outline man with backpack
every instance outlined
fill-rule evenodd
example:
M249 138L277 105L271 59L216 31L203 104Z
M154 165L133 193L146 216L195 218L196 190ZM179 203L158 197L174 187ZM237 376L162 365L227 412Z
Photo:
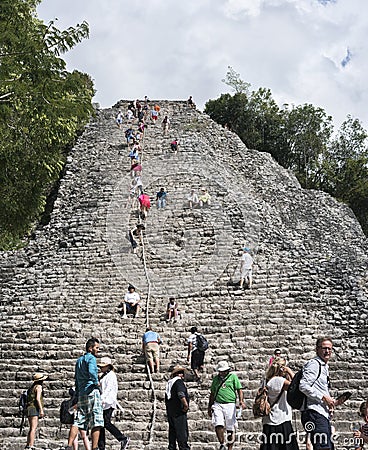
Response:
M316 352L317 356L307 362L303 368L299 388L306 397L302 410L301 420L305 431L309 433L311 442L314 450L334 450L334 445L332 441L331 425L330 420L333 410L340 402L335 400L330 396L329 389L330 387L328 363L332 355L333 347L332 339L329 337L319 337L316 343Z
M191 367L195 375L195 381L200 381L200 371L203 371L205 352L208 347L208 343L204 336L199 333L197 327L192 327L190 330L191 334L187 340L188 348L187 361L191 363Z
M214 378L211 385L208 407L208 415L212 418L212 422L215 427L216 435L220 444L219 450L232 450L235 439L235 430L237 426L236 413L236 400L238 394L240 407L244 410L245 406L243 398L243 393L241 384L236 374L230 372L230 367L227 361L220 361L217 365L216 369L218 373ZM227 445L225 445L225 429L227 434Z

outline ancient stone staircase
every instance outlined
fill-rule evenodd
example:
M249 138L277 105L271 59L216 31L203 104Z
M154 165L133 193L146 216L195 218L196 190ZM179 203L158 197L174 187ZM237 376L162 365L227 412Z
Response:
M118 426L132 437L130 449L167 449L167 427L164 416L164 387L172 364L185 364L187 335L191 326L198 325L211 344L206 356L206 368L202 383L187 382L192 399L189 415L190 439L193 450L210 450L218 448L210 421L206 414L209 388L215 364L221 359L229 359L243 384L247 409L239 423L237 449L257 449L261 423L251 417L251 404L267 361L276 346L281 347L295 369L312 355L316 336L331 333L335 338L336 356L331 371L335 392L348 388L354 391L354 398L336 412L335 422L339 437L338 448L349 448L345 443L359 400L367 396L365 362L367 354L366 343L367 243L351 211L324 193L302 190L294 177L275 163L269 155L246 149L236 135L219 127L206 116L188 107L182 102L159 102L163 113L168 113L172 124L168 136L163 136L159 125L149 127L144 139L143 178L145 189L153 198L162 185L170 193L167 209L158 210L153 206L148 217L144 240L147 268L145 272L140 252L132 254L126 233L137 221L136 212L126 208L130 177L124 134L114 125L117 107L99 111L71 152L49 224L37 230L25 250L0 254L1 365L3 380L0 390L0 433L3 446L10 450L24 448L25 437L19 437L17 403L20 392L27 387L32 373L37 370L48 371L51 380L46 383L46 417L42 422L36 448L57 449L66 442L67 430L59 431L58 408L73 380L74 362L83 352L85 340L92 335L102 339L102 355L112 356L119 370L120 395L125 414L117 419ZM153 430L150 434L153 411L152 393L140 353L141 341L147 320L163 338L161 373L153 376L157 405ZM145 298L150 280L149 307L139 319L122 319L117 308L130 281ZM239 249L245 244L251 247L255 255L254 288L249 291L239 290L233 283L239 259ZM188 210L185 200L190 188L207 187L213 199L210 208ZM165 324L163 317L168 296L176 296L182 312L182 320L174 324ZM176 136L181 144L177 154L171 153L169 143ZM117 443L110 440L111 449L118 449ZM127 102L118 102L124 111Z

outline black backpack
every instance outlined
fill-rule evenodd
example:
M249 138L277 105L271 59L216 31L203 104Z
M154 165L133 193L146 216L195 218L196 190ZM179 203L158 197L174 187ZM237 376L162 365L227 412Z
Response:
M290 406L294 409L301 410L306 400L306 395L300 391L299 386L300 388L300 382L302 378L303 372L303 368L296 373L289 386L287 392L287 401ZM317 381L321 374L321 370L322 364L317 360L319 367L319 371L318 375L316 379L312 385Z
M19 398L18 404L19 412L20 417L21 415L20 431L20 435L22 435L22 431L23 431L26 414L27 409L28 397L28 389L27 391L23 391Z
M198 351L204 352L208 349L209 345L208 342L204 336L200 334L197 334L196 339L196 346Z
M28 395L28 391L23 391L19 398L18 405L20 415L24 416L27 408Z
M60 423L70 425L74 423L74 415L69 412L71 408L72 408L74 404L73 401L74 401L72 398L65 400L63 400L60 406Z

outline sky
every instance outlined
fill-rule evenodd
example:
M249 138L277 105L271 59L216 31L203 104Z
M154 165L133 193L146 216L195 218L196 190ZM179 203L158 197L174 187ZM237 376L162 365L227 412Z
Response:
M104 107L110 107L121 99L143 98L146 94L150 99L186 99L191 95L199 108L203 109L207 100L217 98L223 93L232 92L231 88L222 82L230 65L255 90L261 87L270 88L278 106L309 103L322 108L332 117L337 128L349 114L360 119L364 127L368 129L368 0L360 0L43 0L37 9L39 18L47 22L57 18L56 25L60 30L87 20L90 27L90 37L63 56L69 70L77 69L92 76L97 91L94 100Z

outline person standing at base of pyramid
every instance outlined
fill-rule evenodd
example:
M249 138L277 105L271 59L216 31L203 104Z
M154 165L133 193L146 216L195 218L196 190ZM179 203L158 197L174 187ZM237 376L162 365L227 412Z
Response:
M76 392L78 397L76 418L74 423L69 432L68 443L64 450L72 450L72 445L78 434L78 430L91 430L92 442L92 450L98 450L98 443L100 432L100 428L104 426L103 412L98 375L98 369L96 359L99 349L99 340L96 338L90 338L86 343L86 353L78 359L75 368L75 374Z
M219 373L213 379L211 386L208 407L208 414L212 419L212 423L215 427L216 435L220 444L219 450L232 450L235 439L235 431L237 427L236 412L236 402L238 394L240 407L244 410L245 406L243 398L243 393L241 384L236 374L230 372L231 369L227 361L221 361L217 364L216 371ZM225 431L227 435L226 440Z
M33 382L31 386L27 391L27 395L26 414L28 419L29 425L29 429L27 437L27 444L25 449L32 450L34 444L36 432L40 419L44 417L44 410L43 387L43 381L48 380L48 375L41 373L35 373L32 378Z
M188 443L189 434L188 430L187 413L189 409L189 397L187 389L184 383L185 368L177 366L172 369L171 377L166 386L165 399L167 418L169 425L169 443L168 450L177 450L176 442L178 444L179 450L190 450Z
M118 383L113 364L109 357L103 357L98 365L100 367L102 374L100 377L101 389L101 397L103 409L104 427L101 428L98 444L100 450L105 450L106 446L106 442L105 429L109 431L120 443L120 450L126 450L129 444L130 438L124 435L111 421L115 409L117 404Z

